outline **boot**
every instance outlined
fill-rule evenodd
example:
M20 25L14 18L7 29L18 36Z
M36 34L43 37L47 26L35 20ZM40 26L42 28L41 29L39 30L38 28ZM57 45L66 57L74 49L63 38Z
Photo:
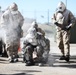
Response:
M29 61L27 63L26 61L26 66L33 66L35 64Z
M70 56L68 55L65 56L65 61L69 62L70 58Z
M59 60L65 60L65 56L63 55L62 55Z

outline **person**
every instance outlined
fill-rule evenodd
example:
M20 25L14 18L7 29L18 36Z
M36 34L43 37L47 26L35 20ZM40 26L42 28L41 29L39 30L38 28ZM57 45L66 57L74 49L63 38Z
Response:
M2 44L2 37L0 34L0 56L3 56ZM1 20L1 16L3 13L1 9L1 5L0 8L0 22ZM2 34L1 30L0 29L1 34Z
M50 49L50 40L49 39L45 37L45 33L44 30L41 29L38 25L36 21L33 21L30 29L33 28L35 28L37 33L37 38L38 46L42 46L41 47L40 51L38 48L37 53L39 57L37 58L39 58L38 61L43 62L38 64L41 64L42 66L42 63L45 63L48 61L48 57Z
M55 41L57 41L57 45L61 51L62 55L60 58L60 60L64 60L68 62L70 58L70 46L69 42L70 38L70 31L73 26L75 23L75 19L71 11L68 10L63 2L61 2L63 1L59 2L55 13L54 14L52 18L53 23L56 25L57 32L56 35L57 40Z
M41 64L46 60L43 60L45 56L46 58L46 55L48 55L50 48L49 50L49 46L46 46L49 44L50 46L49 40L45 39L44 36L45 33L44 32L41 28L38 28L38 26L36 22L34 22L30 25L32 26L29 28L26 36L23 43L24 45L23 47L24 55L25 58L23 59L27 61L24 62L26 62L26 66L35 65L33 64L38 63L39 65L43 65ZM39 30L41 31L38 31ZM41 32L42 32L42 33L41 34Z
M23 49L22 47L24 54L24 61L26 62L26 66L29 66L34 65L33 56L34 47L35 49L37 45L37 39L36 41L37 34L35 28L34 28L30 30L24 39L23 45Z
M5 32L5 39L4 37L5 41L6 48L5 46L8 55L9 61L10 62L14 62L18 61L18 51L20 40L20 39L22 36L22 27L24 20L23 16L21 14L18 10L18 7L16 3L12 3L4 13L2 14L1 19L0 26Z
M1 27L0 30L0 56L3 57L8 57L7 52L5 49L4 36L5 34L4 29L3 31ZM1 17L4 12L4 11L1 10L1 5L0 7L0 20L1 22Z

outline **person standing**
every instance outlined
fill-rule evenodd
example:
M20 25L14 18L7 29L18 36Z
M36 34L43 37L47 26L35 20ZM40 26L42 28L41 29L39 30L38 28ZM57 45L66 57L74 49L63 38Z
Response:
M21 14L18 10L18 7L16 3L12 3L4 13L2 14L1 19L0 27L3 29L4 29L6 37L5 35L5 42L6 48L5 46L9 59L9 61L12 62L18 61L18 57L17 59L18 55L18 51L20 40L20 39L22 36L22 27L24 20L23 16Z
M72 12L67 9L66 8L65 4L61 1L62 2L59 2L55 13L54 14L52 18L53 23L56 25L57 32L56 36L57 40L57 45L61 51L62 55L60 58L60 60L66 60L68 62L70 58L70 46L69 42L70 38L70 31L73 26L75 23L75 19L72 13Z

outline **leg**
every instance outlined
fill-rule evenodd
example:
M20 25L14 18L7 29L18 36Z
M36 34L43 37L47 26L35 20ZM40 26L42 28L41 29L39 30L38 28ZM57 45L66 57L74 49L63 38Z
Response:
M61 50L62 56L64 56L64 51L63 38L61 30L60 32L57 32L57 45L60 50Z
M14 62L14 57L13 53L12 48L10 45L7 49L7 52L10 64L12 62Z
M11 42L11 45L8 41L6 44L6 49L8 56L10 64L12 62L14 62L14 56L15 58L14 54L13 49L13 44Z
M62 31L58 32L57 33L57 45L61 51L62 55L60 58L60 60L65 60L64 49L63 38Z
M46 47L45 48L49 53L50 50L50 40L46 38L45 39Z
M43 56L44 60L45 64L48 60L48 59L50 48L50 40L45 38L46 47L45 45L44 50Z
M18 44L14 44L13 47L13 52L14 58L14 62L17 62L18 60L18 52L19 44L17 43Z
M65 60L68 61L69 61L70 55L70 46L69 42L70 36L70 32L66 31L64 31L63 38L64 47L65 53Z
M34 50L33 46L31 45L27 45L29 46L26 46L25 50L24 57L26 61L26 66L29 66L34 65L32 54Z
M8 57L8 55L6 49L6 44L3 43L2 46L2 51L3 49L2 56L3 57Z
M38 63L39 66L42 66L44 62L43 54L44 50L45 49L41 46L38 46L36 47L37 51L37 58L35 62Z

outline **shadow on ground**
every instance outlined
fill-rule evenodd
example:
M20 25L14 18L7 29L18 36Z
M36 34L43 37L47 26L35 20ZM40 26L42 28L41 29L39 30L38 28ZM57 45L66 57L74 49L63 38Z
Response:
M16 73L14 74L0 74L1 75L34 75L32 74L21 73Z
M25 72L29 72L27 73L32 72L40 72L42 71L32 70L16 70L14 71Z
M70 60L71 61L67 62L64 60L59 60L60 56L59 54L51 53L53 54L49 54L48 60L47 63L43 66L41 67L63 67L72 68L76 68L76 55L74 55L70 56ZM5 59L0 57L0 63L3 64L7 64L8 65L9 64L7 58L5 58ZM25 70L27 71L23 70L19 72L24 72L22 73L27 72L40 72L42 71L32 70ZM23 61L18 61L21 62ZM1 75L1 74L0 73L0 75ZM4 75L4 74L3 73L3 75Z
M72 68L76 68L76 55L74 55L70 56L70 60L71 61L67 62L64 60L59 60L60 56L61 55L53 54L53 57L55 61L54 60L53 67L63 67Z

